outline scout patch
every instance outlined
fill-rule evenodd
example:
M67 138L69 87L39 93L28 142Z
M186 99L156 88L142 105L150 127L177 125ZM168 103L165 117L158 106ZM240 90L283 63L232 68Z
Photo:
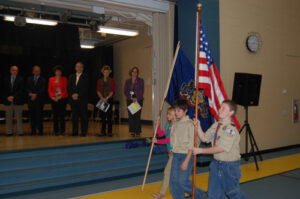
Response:
M224 131L226 130L227 126L225 126L221 129Z
M226 132L228 136L235 136L235 131L231 129L228 129Z

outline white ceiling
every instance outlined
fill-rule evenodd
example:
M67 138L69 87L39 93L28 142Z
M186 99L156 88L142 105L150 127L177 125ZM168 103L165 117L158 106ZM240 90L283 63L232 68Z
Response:
M10 2L24 3L28 3L44 7L48 7L47 6L56 8L61 9L73 10L100 16L102 14L111 18L105 25L123 28L134 29L138 29L147 26L150 28L152 27L152 16L154 12L158 12L163 13L167 12L169 8L169 1L165 0L13 0ZM80 30L81 40L83 35L87 35L86 34L89 30L88 28L84 30L82 29ZM102 39L98 39L99 42L104 42L102 37ZM106 37L106 43L110 38L111 37ZM90 35L93 36L91 32Z

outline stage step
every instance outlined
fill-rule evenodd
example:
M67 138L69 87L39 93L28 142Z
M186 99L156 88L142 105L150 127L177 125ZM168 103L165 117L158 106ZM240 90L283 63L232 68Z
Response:
M106 143L79 145L64 147L47 148L21 151L4 152L0 153L0 198L22 194L61 188L70 186L79 185L96 182L101 182L110 180L123 178L136 175L143 175L146 167L150 146L145 146L145 139L137 139L139 140L122 141ZM148 173L162 171L168 158L165 147L160 146L161 153L153 154ZM136 148L127 149L129 146L135 146Z

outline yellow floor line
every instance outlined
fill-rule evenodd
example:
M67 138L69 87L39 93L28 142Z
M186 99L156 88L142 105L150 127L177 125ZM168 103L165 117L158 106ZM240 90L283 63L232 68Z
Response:
M267 160L259 163L259 171L257 171L254 163L243 165L241 166L242 172L241 183L281 173L300 168L300 154L295 154L297 155L292 155L274 159ZM145 187L143 193L140 186L109 192L92 195L86 196L81 197L81 199L153 199L151 194L160 190L161 183L159 181L158 183L148 184ZM208 173L204 173L196 176L196 185L202 189L207 190L208 184ZM172 199L171 194L168 192L165 199Z

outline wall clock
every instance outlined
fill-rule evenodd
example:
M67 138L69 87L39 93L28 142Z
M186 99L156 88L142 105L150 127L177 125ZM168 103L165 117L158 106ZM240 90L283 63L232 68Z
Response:
M259 38L258 36L254 34L251 34L247 37L246 42L246 46L248 50L252 53L256 53L257 52L259 48L261 43Z

